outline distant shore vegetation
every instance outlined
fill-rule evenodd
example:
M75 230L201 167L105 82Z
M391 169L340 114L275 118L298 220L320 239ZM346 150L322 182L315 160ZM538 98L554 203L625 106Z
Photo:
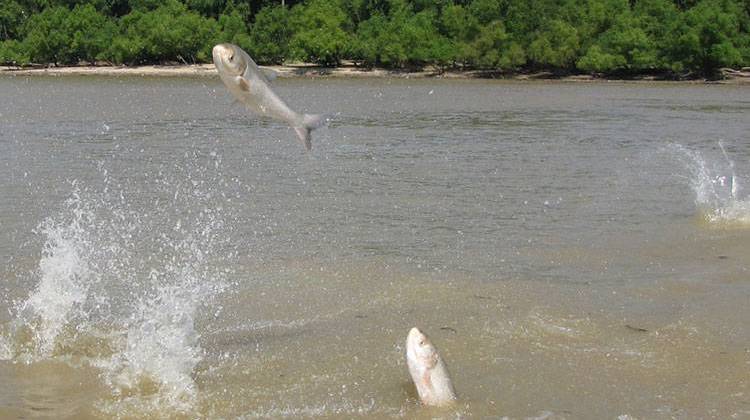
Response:
M0 5L0 64L70 65L101 62L134 65L174 62L191 63L210 63L213 44L231 41L246 50L260 64L280 64L286 61L303 61L334 67L349 59L364 67L415 69L430 66L443 70L485 70L502 72L545 71L563 74L584 73L626 77L647 74L666 74L676 78L714 77L722 67L742 68L750 65L750 0L285 0L1 0Z

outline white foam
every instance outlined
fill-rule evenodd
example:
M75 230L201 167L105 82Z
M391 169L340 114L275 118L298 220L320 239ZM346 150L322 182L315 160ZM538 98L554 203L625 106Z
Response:
M78 189L66 204L72 216L71 220L60 223L49 217L40 227L40 231L46 238L38 269L39 283L26 301L22 302L18 309L32 328L34 344L39 357L49 356L54 348L57 337L75 312L80 310L82 304L86 301L87 291L92 275L89 259L89 241L84 227L93 217L90 209L81 202Z
M122 402L131 407L142 407L169 412L191 413L197 400L198 393L192 374L203 355L195 325L201 306L209 302L224 289L223 273L214 273L206 267L206 252L210 250L210 245L205 242L210 235L212 222L205 225L199 223L200 235L187 234L180 238L166 240L164 246L169 248L170 257L161 269L150 269L149 280L155 286L151 294L139 300L128 321L122 347L110 360L100 366L103 370L105 379L118 394L137 395ZM153 395L143 392L140 388L144 381L154 384L159 390Z
M114 356L106 368L106 374L111 385L118 391L137 389L142 381L149 380L157 384L162 407L184 412L190 410L196 398L195 384L191 376L193 369L201 359L201 353L194 325L194 319L199 303L192 294L193 291L174 286L160 287L156 296L140 303L128 325L125 348Z
M13 355L10 345L8 341L4 335L0 335L0 361L4 361L11 360Z
M73 192L60 213L45 220L37 231L43 236L44 247L38 268L30 280L38 282L26 299L15 306L11 331L0 339L0 359L18 357L29 362L53 358L63 361L73 360L68 352L85 355L77 346L92 337L104 339L106 351L81 358L72 363L83 362L100 369L100 376L112 391L112 398L95 403L109 415L132 417L159 411L169 418L174 412L191 413L199 396L193 373L203 354L195 324L201 308L223 290L227 273L220 263L232 255L222 246L223 224L220 211L208 206L216 200L188 185L174 187L167 182L159 185L169 197L176 195L175 188L181 193L170 211L148 212L134 210L118 183L108 181L105 170L105 186L100 189L87 189L73 183ZM17 340L25 340L27 330L31 335L32 346ZM13 354L18 349L30 354ZM221 249L223 253L220 258L215 254Z
M671 145L677 157L689 171L689 183L695 194L695 202L698 209L704 216L707 221L713 223L750 224L750 198L743 196L743 179L736 172L735 163L730 158L722 142L717 142L723 158L707 160L702 153L687 148L678 144Z

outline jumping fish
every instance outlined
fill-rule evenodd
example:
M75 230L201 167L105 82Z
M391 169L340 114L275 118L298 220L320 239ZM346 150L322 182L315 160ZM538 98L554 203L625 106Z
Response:
M457 397L453 387L445 364L435 347L426 335L421 332L418 328L414 327L409 332L406 343L406 355L407 365L412 379L415 385L420 399L424 405L433 406L443 406L451 404Z
M295 130L297 135L308 151L311 149L311 131L323 125L326 119L324 115L300 114L289 108L287 104L275 94L269 85L271 77L265 75L248 54L236 45L226 43L216 45L212 51L214 64L221 79L233 96L243 103L253 111L263 116L287 122Z

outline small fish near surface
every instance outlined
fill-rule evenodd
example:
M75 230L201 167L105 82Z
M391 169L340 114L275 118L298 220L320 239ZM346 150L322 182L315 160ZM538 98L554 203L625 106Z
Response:
M406 343L406 356L408 369L422 403L428 406L444 406L452 404L456 399L456 394L450 379L447 368L436 348L425 334L421 332L418 328L414 327L409 332Z
M294 111L270 88L269 83L273 76L262 71L247 53L237 46L232 44L225 43L216 45L212 51L214 64L221 79L233 96L253 111L263 116L287 122L295 131L300 140L307 150L311 150L311 131L323 125L327 121L324 115L301 114Z

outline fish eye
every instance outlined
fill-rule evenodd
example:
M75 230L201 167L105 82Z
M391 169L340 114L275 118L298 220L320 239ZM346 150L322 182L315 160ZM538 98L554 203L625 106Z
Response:
M233 60L234 56L234 53L232 53L231 55L230 53L229 59L230 61Z

